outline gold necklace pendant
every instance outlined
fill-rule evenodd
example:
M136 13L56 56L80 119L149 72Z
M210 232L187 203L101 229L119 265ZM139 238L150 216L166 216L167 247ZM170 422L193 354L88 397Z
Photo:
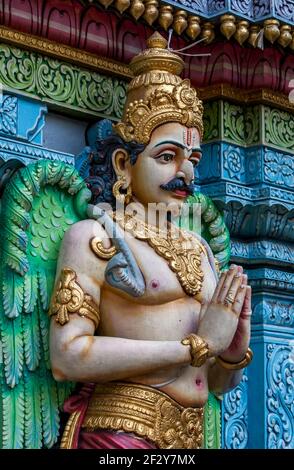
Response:
M122 215L114 214L114 218L121 226L124 230L129 232L136 238L140 240L145 241L153 248L156 253L167 261L171 270L175 273L185 293L190 296L195 296L201 291L204 276L201 267L201 253L206 253L205 248L197 238L191 234L174 226L169 227L165 230L159 229L155 226L149 225L141 220L126 214Z

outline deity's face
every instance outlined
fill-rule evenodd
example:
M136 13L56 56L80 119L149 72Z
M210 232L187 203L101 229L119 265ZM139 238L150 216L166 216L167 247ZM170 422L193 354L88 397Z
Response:
M185 199L191 192L191 184L194 178L194 168L198 163L201 157L200 142L200 136L197 128L188 128L178 123L173 122L164 124L156 128L153 132L149 143L138 157L135 164L129 166L129 177L133 194L139 202L146 206L150 203L159 203L172 204L180 207L183 203Z

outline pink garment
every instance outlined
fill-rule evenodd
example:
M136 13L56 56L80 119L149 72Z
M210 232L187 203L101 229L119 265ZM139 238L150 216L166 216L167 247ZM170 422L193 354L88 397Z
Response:
M101 430L90 432L83 430L80 433L78 448L83 449L156 449L157 447L153 444L144 439L138 438L132 434L121 432L105 431Z

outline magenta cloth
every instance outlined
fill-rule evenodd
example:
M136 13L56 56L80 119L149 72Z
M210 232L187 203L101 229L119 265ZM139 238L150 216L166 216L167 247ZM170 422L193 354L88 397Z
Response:
M78 448L83 449L156 449L157 447L153 444L144 439L138 438L132 434L122 432L108 431L99 430L90 432L83 430L80 433Z
M71 414L75 412L80 412L79 418L76 424L71 448L76 450L78 447L79 435L81 430L81 426L84 420L85 415L87 410L90 399L95 387L95 383L87 383L89 384L84 384L80 391L77 394L73 395L66 400L63 408L65 412Z

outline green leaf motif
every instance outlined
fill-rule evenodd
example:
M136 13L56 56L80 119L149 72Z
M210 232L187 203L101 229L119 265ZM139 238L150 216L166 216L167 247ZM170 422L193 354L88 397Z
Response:
M223 102L223 112L224 134L224 139L238 144L245 145L245 126L243 108L242 106L236 105L227 102Z
M5 379L5 383L12 388L18 384L22 376L24 359L24 350L22 328L21 315L14 319L9 319L4 314L0 321L1 333L1 339L4 368L3 372Z
M245 117L245 141L246 145L251 145L258 144L261 139L261 108L259 104L255 106L249 106L245 107L244 115Z
M22 448L24 443L25 402L24 384L22 379L16 388L11 389L2 383L1 388L1 400L3 416L2 429L2 448L5 449Z
M24 375L25 397L25 409L24 438L25 446L30 449L39 449L42 445L42 431L41 408L40 383L40 377L37 372L33 377L31 373L25 372Z
M221 419L221 411L220 400L211 393L209 393L208 401L205 406L204 421L204 447L207 449L217 449L221 447L221 429L220 425Z
M31 314L23 315L22 318L22 324L24 344L24 352L26 365L29 371L34 371L39 365L41 357L41 342L39 324L39 319L38 310L36 307Z
M209 102L205 103L204 108L203 120L204 128L204 133L203 140L205 143L211 140L216 139L220 139L220 115L219 111L220 103L219 101Z
M34 52L27 51L1 43L0 48L0 80L4 87L9 90L20 91L33 97L38 98L45 102L52 103L74 110L78 110L89 115L100 117L110 117L117 120L121 117L126 97L126 91L127 83L122 80L101 74L55 59L50 58Z
M265 136L265 143L267 144L276 146L283 149L287 149L289 151L294 151L294 119L293 114L277 109L272 109L266 106L264 108Z
M59 430L59 418L58 405L57 390L57 386L56 382L52 378L51 372L43 368L41 375L40 387L41 395L41 413L43 425L43 433L44 445L49 448L53 446L56 441L56 436L58 436Z
M19 316L22 310L23 306L23 296L24 290L23 285L23 281L10 267L6 267L3 272L3 288L2 286L3 294L3 306L5 314L8 318L15 318Z

